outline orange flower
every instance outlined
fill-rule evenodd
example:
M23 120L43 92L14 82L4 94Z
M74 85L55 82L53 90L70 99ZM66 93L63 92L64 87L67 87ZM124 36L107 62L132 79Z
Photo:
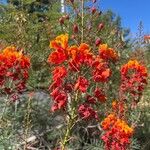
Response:
M60 64L64 62L68 57L67 50L68 52L67 48L68 50L68 34L63 34L61 35L56 37L54 41L53 39L50 43L50 48L52 48L56 50L50 54L48 58L48 62L54 64Z
M129 136L131 136L133 133L133 128L129 127L125 121L120 119L117 119L117 120L114 125L114 129L115 128L121 129L119 130Z
M90 49L89 45L85 43L81 43L79 47L79 51L82 53L87 53L91 50Z
M67 58L64 52L60 52L54 51L56 52L53 52L49 55L48 60L49 63L56 64L60 64L64 62Z
M79 76L74 88L76 89L74 90L78 90L78 88L81 92L85 93L89 85L89 84L88 80L84 77L83 76Z
M105 102L107 99L107 98L103 90L99 88L96 88L94 91L94 95L97 99L97 100L101 102Z
M56 80L64 78L67 74L67 71L65 67L63 66L59 66L55 67L55 68L52 73L53 75L53 80L56 81Z
M94 67L93 74L93 78L95 82L107 82L109 78L111 75L111 71L108 67L106 63L102 62L100 61L102 60L96 59L93 63L93 69Z
M55 50L62 49L66 49L68 46L68 34L63 34L61 35L56 37L56 39L51 41L50 44L50 48L54 48Z
M16 52L16 48L13 46L8 46L10 47L6 47L3 51L4 54L15 52Z
M101 124L103 129L106 130L107 130L111 127L112 123L113 125L116 120L116 118L114 114L111 114L109 115L103 120Z
M107 61L109 60L116 61L118 60L118 55L115 51L114 49L110 48L109 48L107 44L103 44L99 46L99 54L101 58Z
M68 50L68 55L71 56L72 59L75 59L79 50L78 51L78 47L74 45L75 46L71 46Z
M115 111L117 108L117 101L115 99L112 103L112 107Z

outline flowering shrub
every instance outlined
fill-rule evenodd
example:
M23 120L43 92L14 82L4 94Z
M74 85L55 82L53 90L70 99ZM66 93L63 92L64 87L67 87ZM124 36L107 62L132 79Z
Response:
M89 121L94 119L95 121L99 122L101 118L99 116L99 105L106 103L108 99L107 92L104 87L108 83L109 83L112 72L110 65L115 63L120 59L117 53L113 48L109 48L107 44L100 44L98 51L93 51L88 44L82 42L79 46L75 45L69 45L69 39L68 34L62 34L50 42L50 48L54 50L52 52L48 58L48 62L52 68L52 82L49 88L53 101L52 111L63 110L68 117L67 122L67 130L64 139L61 143L62 150L64 150L67 143L73 127L78 121L85 120ZM127 149L130 143L130 138L132 137L134 129L128 125L125 120L126 116L124 113L128 111L128 107L126 99L131 99L131 101L135 101L142 93L146 84L147 76L147 71L145 67L141 65L135 60L131 61L121 67L121 83L119 91L119 100L112 103L112 109L113 113L105 118L102 122L102 128L104 132L103 136L101 137L105 144L105 149L108 150L110 149L117 150ZM125 96L127 92L133 96L126 98Z
M30 62L30 58L14 47L8 47L0 53L0 92L8 95L4 102L2 112L0 118L0 126L9 126L11 130L21 125L16 120L20 120L23 132L18 132L23 134L23 140L25 144L23 149L33 148L32 141L28 140L29 130L35 130L40 129L38 136L46 137L47 142L38 138L30 138L36 146L40 144L39 149L44 147L46 149L53 148L58 150L77 149L95 149L93 143L99 141L98 149L102 149L99 146L103 145L105 150L128 150L132 144L132 139L138 123L136 121L134 114L147 82L147 68L139 63L137 60L131 60L122 66L122 60L121 56L128 57L122 53L126 53L124 48L129 46L123 38L126 33L121 27L119 18L113 16L112 12L103 13L96 8L97 4L97 0L90 0L93 8L88 8L89 4L86 6L83 0L78 1L70 0L65 1L70 14L64 14L59 20L60 25L58 28L63 34L58 36L50 42L50 49L52 50L48 57L47 61L51 69L51 82L49 88L50 95L53 103L50 112L60 112L63 119L54 118L56 115L51 115L52 119L48 118L49 114L46 108L49 107L43 100L36 104L32 100L34 91L29 94L29 98L24 104L24 101L18 102L8 109L10 103L9 98L14 101L18 99L19 94L25 90L27 81L29 74ZM45 74L47 71L45 59L43 59L47 54L42 47L46 45L46 41L47 37L43 36L42 31L46 32L53 31L54 23L52 28L48 26L48 17L44 18L37 21L42 25L42 30L37 26L35 37L36 42L27 41L23 40L24 34L24 25L20 21L25 14L18 20L20 32L18 37L22 40L17 41L19 47L21 43L26 47L33 47L30 50L31 54L35 53L32 57L32 69L36 76L30 79L33 81L30 85L38 81L38 88L46 89L42 82L47 81ZM62 136L61 132L54 134L46 128L50 125L54 132L64 131L59 144L57 137ZM5 131L10 140L14 141L6 128L2 128L5 140ZM59 121L65 124L62 126L56 126L55 121ZM24 144L20 143L18 148L15 145L15 149L20 149ZM26 19L32 17L27 15L25 22L28 24ZM46 143L47 147L43 146L41 142ZM30 27L33 24L28 23ZM53 120L55 127L53 129ZM48 30L44 28L43 27L48 27ZM30 122L34 123L33 127ZM64 127L66 131L61 129ZM74 148L70 148L72 144ZM38 56L42 54L40 58ZM40 117L34 117L38 115ZM118 49L121 51L116 51Z
M80 46L72 45L74 46L69 46L68 43L68 34L57 36L55 40L51 41L50 46L50 48L52 48L56 51L54 51L49 55L48 62L52 65L53 65L52 77L53 81L49 89L53 92L51 94L54 100L54 103L53 110L64 108L67 106L68 96L69 95L64 93L70 93L71 95L75 93L79 93L80 97L83 97L80 99L84 99L80 102L88 103L86 102L93 98L93 99L97 100L94 102L105 102L107 98L106 97L104 91L97 85L93 83L99 83L103 84L108 81L110 76L111 76L111 71L109 67L109 61L113 61L116 60L117 54L113 49L108 48L108 51L111 50L111 53L110 58L107 58L106 62L104 56L107 56L107 50L106 48L104 52L103 46L108 46L106 45L100 45L100 47L99 52L98 52L94 54L90 48L86 43L81 43ZM89 91L92 90L94 94L95 95L91 96L89 95ZM70 90L66 90L67 85ZM93 85L92 89L91 89L91 85ZM91 78L90 80L88 79Z
M30 60L27 56L23 55L21 51L20 52L14 47L6 47L0 54L0 82L1 92L5 93L12 96L10 97L14 100L15 100L19 97L18 96L17 94L22 92L25 88L26 86L26 82L28 78L28 73L30 65Z

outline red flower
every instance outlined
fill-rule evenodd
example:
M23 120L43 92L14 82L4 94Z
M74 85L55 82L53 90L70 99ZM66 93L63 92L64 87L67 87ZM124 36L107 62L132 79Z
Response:
M64 88L66 92L70 93L71 91L72 93L73 88L73 84L69 83L65 84Z
M55 88L50 94L54 99L56 98L59 93L59 88Z
M111 74L111 71L108 67L106 63L101 61L101 60L97 58L93 63L92 65L94 69L93 70L93 78L95 82L107 82Z
M87 99L86 97L88 103L95 104L96 102L95 98L90 95L87 95Z
M64 62L67 58L65 53L64 52L60 52L54 51L56 52L53 52L49 55L48 60L49 63L56 64L60 64Z
M90 49L89 45L88 45L85 43L81 43L81 45L79 47L79 52L76 58L76 61L78 61L82 64L85 63L86 65L90 65L91 66L93 62L93 58L94 56L91 52L90 54Z
M116 102L118 101L113 101L112 104L113 111L120 114L120 116L123 116L125 111L125 103L122 101L120 101Z
M99 54L101 58L107 61L109 60L116 61L118 60L118 56L114 49L110 48L108 48L107 44L102 44L101 46L100 44L99 50Z
M57 37L56 38L56 39L50 42L50 48L52 48L56 50L50 54L48 58L48 62L54 64L60 64L67 60L68 56L67 52L68 50L67 51L68 47L68 36L67 34L63 34Z
M104 93L101 89L97 88L96 88L94 92L94 96L96 97L98 101L103 102L105 102L107 99L106 95Z
M89 84L88 80L84 77L80 76L78 79L76 84L75 85L75 90L79 90L78 89L82 92L84 92L82 93L86 92L87 89Z
M81 104L78 109L78 112L80 116L84 119L90 119L95 118L93 119L98 119L97 113L93 110L93 108L86 104Z
M67 74L67 71L65 67L63 66L59 66L55 67L55 68L52 73L53 75L53 80L56 81L56 80L64 78Z
M93 72L93 78L95 82L107 82L109 77L110 77L111 72L110 69L101 70L97 69L94 71Z
M67 96L65 92L64 91L60 91L58 88L54 90L53 91L51 94L51 95L53 98L54 103L52 107L52 111L55 111L66 107L67 101Z
M29 68L30 66L30 59L27 57L22 57L20 63L21 68Z

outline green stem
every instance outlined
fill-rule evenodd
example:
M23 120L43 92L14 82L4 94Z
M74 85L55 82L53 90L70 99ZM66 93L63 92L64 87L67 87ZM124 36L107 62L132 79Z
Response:
M68 123L67 128L64 139L62 143L62 150L65 150L66 144L68 143L71 132L71 130L74 125L73 126L74 122L71 118L68 120Z
M61 146L62 150L65 150L65 148L67 144L69 141L72 129L75 125L76 123L76 117L77 119L76 110L76 104L72 103L71 102L72 105L71 110L67 123L67 127L65 135L63 141L61 142ZM74 102L78 103L77 102L78 98L78 90L77 93L76 92Z
M81 27L82 25L81 34L81 43L83 43L84 33L84 0L82 0L81 3L82 10L81 19Z

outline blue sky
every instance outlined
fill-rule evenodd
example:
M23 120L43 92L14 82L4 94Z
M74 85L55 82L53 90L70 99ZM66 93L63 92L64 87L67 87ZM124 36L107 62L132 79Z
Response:
M144 33L146 34L150 34L150 0L97 0L97 3L95 4L99 4L99 5L102 10L102 11L106 11L106 10L110 9L122 18L122 23L123 27L126 27L131 29L131 36L136 36L134 35L138 32L137 28L138 29L139 22L142 21L143 23L144 29ZM0 0L3 1L7 1L5 0Z
M137 31L139 23L141 20L143 23L144 29L144 33L147 34L149 33L150 35L150 0L97 0L100 6L100 8L104 11L108 9L110 9L118 15L121 16L122 20L122 25L131 29L131 32L134 37L136 35L134 34L138 32L138 29Z

